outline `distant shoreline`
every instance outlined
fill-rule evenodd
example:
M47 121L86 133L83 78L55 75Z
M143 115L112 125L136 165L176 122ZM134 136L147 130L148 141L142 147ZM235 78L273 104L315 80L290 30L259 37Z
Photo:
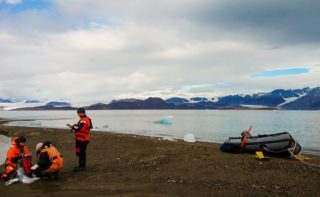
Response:
M88 110L107 111L113 111L120 110L118 111L127 110L172 110L176 111L195 110L235 110L245 110L243 111L250 110L270 110L289 111L295 111L295 110L291 110L276 108L270 108L267 107L263 108L220 108L212 109L214 108L202 109L155 109L134 109L130 108L124 109L86 109ZM1 110L2 111L70 111L75 110L78 108L66 109L55 108L47 109L40 109L22 108L17 108L19 109ZM298 111L318 111L316 110L296 110Z

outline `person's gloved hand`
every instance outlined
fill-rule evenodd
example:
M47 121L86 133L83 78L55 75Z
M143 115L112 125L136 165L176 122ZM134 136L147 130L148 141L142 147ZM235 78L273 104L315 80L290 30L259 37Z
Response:
M28 159L31 158L31 154L25 154L23 157Z
M11 158L11 162L15 163L19 162L17 161L23 158L21 155L19 155L13 158Z

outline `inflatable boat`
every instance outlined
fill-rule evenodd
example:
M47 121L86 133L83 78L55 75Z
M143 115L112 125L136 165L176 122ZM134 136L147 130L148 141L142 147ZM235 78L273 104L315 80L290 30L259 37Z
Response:
M279 155L283 156L286 155L290 156L295 155L299 155L301 151L301 147L299 143L287 132L281 132L283 133L278 133L266 135L250 136L245 136L245 133L242 134L242 137L232 137L228 138L220 148L221 152L230 152L234 153L243 152L252 152L261 151L266 154Z

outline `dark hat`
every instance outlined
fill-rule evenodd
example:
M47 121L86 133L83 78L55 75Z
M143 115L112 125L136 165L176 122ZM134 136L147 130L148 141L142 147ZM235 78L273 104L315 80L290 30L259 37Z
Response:
M43 148L47 147L47 148L51 146L51 142L49 141L47 141L43 143Z
M85 113L85 109L81 107L82 108L78 108L77 113Z
M17 145L19 143L23 143L27 142L27 140L25 136L21 136L17 139L16 143L17 141Z

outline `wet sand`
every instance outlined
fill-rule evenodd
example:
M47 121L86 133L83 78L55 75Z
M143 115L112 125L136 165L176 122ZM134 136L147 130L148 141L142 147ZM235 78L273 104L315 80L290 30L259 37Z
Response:
M258 161L253 154L231 154L219 152L219 144L205 143L188 143L181 141L176 142L160 140L156 138L100 132L92 132L90 143L87 150L87 171L79 172L72 172L73 167L78 163L74 151L74 136L68 130L45 128L33 128L0 126L0 134L11 136L25 135L28 139L27 146L35 154L34 146L39 142L50 140L63 154L65 161L65 165L59 180L43 179L29 185L25 185L20 183L5 187L2 181L0 185L0 197L11 196L117 196L320 196L320 168L311 167L296 160L281 158L272 158L268 161ZM305 155L310 163L320 164L320 156ZM2 165L1 171L5 170Z

